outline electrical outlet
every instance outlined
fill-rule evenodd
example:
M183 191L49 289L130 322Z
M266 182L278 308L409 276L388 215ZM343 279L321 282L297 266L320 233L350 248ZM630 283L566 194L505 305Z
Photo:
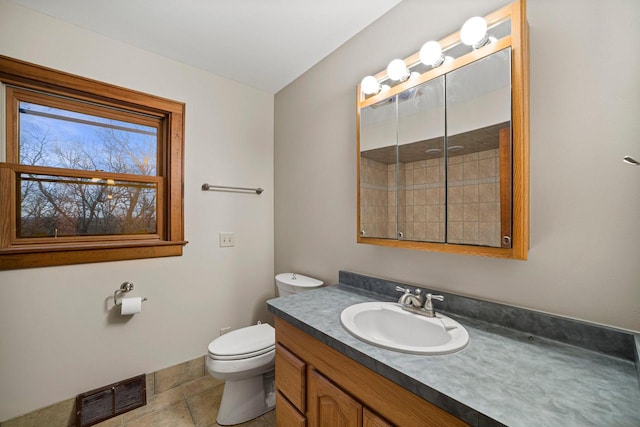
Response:
M222 247L231 247L235 246L235 233L231 232L220 232L219 237L219 246Z
M221 328L220 331L220 335L223 335L230 331L231 327L229 326L227 327Z

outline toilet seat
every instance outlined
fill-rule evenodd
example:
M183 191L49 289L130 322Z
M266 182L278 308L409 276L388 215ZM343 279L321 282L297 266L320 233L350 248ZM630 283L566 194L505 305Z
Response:
M218 360L239 360L259 356L274 350L276 345L273 345L266 348L251 352L235 355L220 355L209 352L209 356L213 359Z
M268 324L259 324L235 330L213 340L208 347L208 353L211 358L217 360L238 360L250 358L262 355L270 352L275 349L275 329Z

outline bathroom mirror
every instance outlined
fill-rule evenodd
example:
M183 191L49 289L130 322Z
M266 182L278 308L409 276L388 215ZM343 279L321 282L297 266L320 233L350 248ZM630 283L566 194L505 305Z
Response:
M397 238L396 189L397 162L396 157L397 107L395 96L361 110L361 131L363 152L360 162L360 213L362 236L385 239L393 239Z
M511 104L511 58L509 49L504 49L455 70L446 75L447 186L447 242L460 244L510 248L511 244Z
M526 259L528 244L528 76L527 29L524 4L516 2L486 16L491 42L480 48L462 47L457 32L440 41L445 55L456 55L437 67L423 65L416 54L404 60L413 74L406 81L380 87L379 93L365 95L358 85L358 243L518 259ZM379 82L392 83L384 70L375 76Z

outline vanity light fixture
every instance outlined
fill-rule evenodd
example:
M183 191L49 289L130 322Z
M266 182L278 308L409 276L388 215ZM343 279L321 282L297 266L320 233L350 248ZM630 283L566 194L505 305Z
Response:
M453 57L444 55L442 47L438 41L428 41L422 47L419 52L419 62L409 64L409 66L401 59L395 59L390 62L386 69L386 76L381 77L381 81L389 80L401 83L420 75L418 72L411 72L411 68L420 63L435 68L453 61ZM484 17L475 16L469 19L465 22L460 31L460 40L464 45L472 46L474 50L483 47L490 43L498 41L495 37L490 37L488 33L488 24ZM390 88L390 86L382 84L373 76L366 76L360 83L362 93L366 96L376 95Z
M362 91L365 95L369 95L378 94L382 90L382 86L380 84L374 76L367 76L362 79L361 83L361 87Z
M393 80L402 82L408 80L411 75L410 71L405 63L402 59L393 59L389 64L387 68L387 74L390 79Z
M428 65L435 68L441 65L445 62L445 57L442 52L442 49L439 43L435 41L429 41L424 44L420 50L419 55L420 60L423 64Z
M483 47L491 41L488 36L487 30L488 28L486 20L482 17L477 16L469 19L464 23L460 31L460 38L461 42L476 49Z

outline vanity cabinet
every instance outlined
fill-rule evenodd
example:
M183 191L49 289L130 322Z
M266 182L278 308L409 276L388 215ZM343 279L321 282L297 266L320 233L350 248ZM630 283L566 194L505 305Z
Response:
M309 427L333 426L356 427L361 427L363 424L363 405L346 393L317 371L314 369L309 370L309 387L308 398L309 402L308 419L308 423Z
M316 427L327 426L360 427L410 426L441 427L469 425L452 415L315 339L289 323L277 317L275 321L276 335L276 387L277 391L276 424L281 427L298 426Z
M392 425L372 412L365 407L363 410L363 427L391 427Z

